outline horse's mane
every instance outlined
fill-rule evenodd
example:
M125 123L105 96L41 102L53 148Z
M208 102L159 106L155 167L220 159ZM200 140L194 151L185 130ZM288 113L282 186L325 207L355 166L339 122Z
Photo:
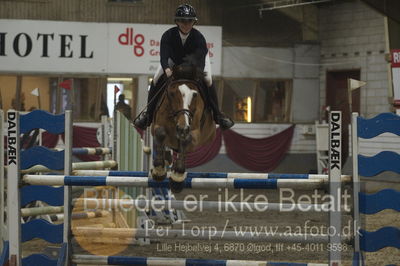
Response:
M198 82L203 80L205 75L204 71L194 65L190 64L182 63L184 64L174 66L173 69L173 79L176 80L184 79L189 80L198 81Z
M173 69L173 77L175 80L178 79L185 79L197 81L201 81L203 80L205 75L204 70L199 67L201 60L201 55L198 53L192 53L194 54L187 55L185 56L184 61L182 64L174 66Z

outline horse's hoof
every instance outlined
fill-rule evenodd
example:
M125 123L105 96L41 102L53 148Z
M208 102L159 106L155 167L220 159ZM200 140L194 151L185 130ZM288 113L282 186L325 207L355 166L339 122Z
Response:
M171 165L172 163L172 156L171 152L167 151L166 151L164 155L165 159L165 160L166 165Z
M187 173L183 171L184 172L179 172L175 170L174 169L171 173L170 178L172 181L177 182L182 182L186 179Z
M143 152L147 154L151 154L151 148L148 146L143 146Z
M169 183L171 191L174 193L179 193L183 190L185 181L181 182L177 182L171 179L170 179Z
M162 182L167 176L166 172L164 170L164 173L154 170L156 169L151 169L151 175L153 179L157 182Z

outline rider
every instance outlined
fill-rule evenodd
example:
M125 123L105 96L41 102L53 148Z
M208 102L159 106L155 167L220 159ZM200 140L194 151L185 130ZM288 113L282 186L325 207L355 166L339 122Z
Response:
M219 125L221 129L228 129L234 125L233 121L219 110L217 96L214 85L212 84L210 64L206 42L205 38L198 30L193 27L197 20L195 9L190 4L183 4L176 9L175 16L175 22L177 26L169 29L162 35L160 47L160 65L151 83L148 98L147 112L143 112L140 116L135 119L134 124L139 128L144 129L151 124L158 99L161 94L157 92L162 86L166 79L160 78L164 75L169 78L172 74L172 66L183 64L185 56L192 55L196 55L200 57L199 67L206 72L204 82L207 86L207 90L205 94L208 99L206 99L212 109L215 122Z

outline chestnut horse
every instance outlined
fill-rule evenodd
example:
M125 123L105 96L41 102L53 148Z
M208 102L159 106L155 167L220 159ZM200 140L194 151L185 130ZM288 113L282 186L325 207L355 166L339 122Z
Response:
M153 168L151 172L153 179L157 181L161 181L165 179L167 175L166 167L168 163L172 165L172 171L169 176L170 180L170 187L173 192L179 192L184 188L185 173L186 169L185 164L186 153L196 150L196 148L209 143L214 140L216 131L216 126L210 109L206 107L204 99L200 93L201 87L199 83L193 79L175 79L171 81L168 81L155 114L152 125L152 135L154 136L155 154L153 158ZM167 147L177 152L177 158L174 162L171 155L166 152ZM174 76L178 70L174 68Z

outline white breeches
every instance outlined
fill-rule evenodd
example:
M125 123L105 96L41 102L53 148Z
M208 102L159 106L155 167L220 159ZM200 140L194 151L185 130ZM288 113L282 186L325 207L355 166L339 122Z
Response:
M204 69L205 75L204 79L207 86L210 87L212 84L212 77L210 60L208 52L205 58L205 65ZM161 64L160 64L154 76L153 80L153 84L156 84L164 72L162 68ZM169 59L168 63L171 68L174 66L174 62L170 59Z

